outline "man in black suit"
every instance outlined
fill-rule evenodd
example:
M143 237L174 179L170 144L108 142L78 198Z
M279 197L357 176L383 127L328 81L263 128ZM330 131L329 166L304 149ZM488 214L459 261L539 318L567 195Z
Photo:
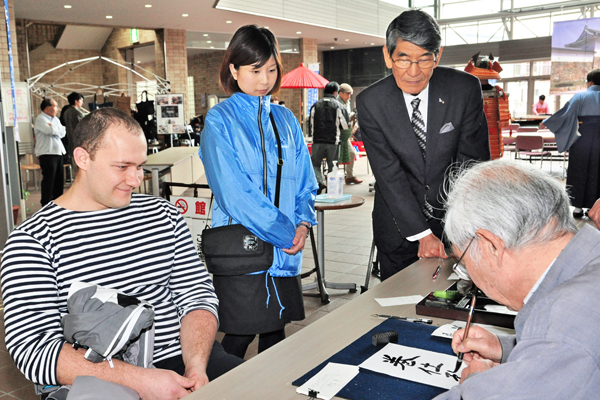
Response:
M418 10L404 12L391 22L386 33L386 45L383 49L386 66L392 70L391 75L375 83L358 95L357 105L364 145L376 179L376 191L373 215L373 232L379 255L381 278L386 279L422 257L447 257L441 240L443 228L441 222L444 212L442 202L444 180L449 166L471 160L490 160L490 153L487 121L484 114L481 88L478 78L463 72L438 66L442 52L439 25L430 15Z

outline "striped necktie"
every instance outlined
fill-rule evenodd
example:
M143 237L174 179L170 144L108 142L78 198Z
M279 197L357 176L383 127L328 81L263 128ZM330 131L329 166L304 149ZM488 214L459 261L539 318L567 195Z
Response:
M413 109L412 118L411 123L420 148L423 156L424 161L426 158L426 142L425 127L422 115L418 108L421 100L415 97L411 102Z

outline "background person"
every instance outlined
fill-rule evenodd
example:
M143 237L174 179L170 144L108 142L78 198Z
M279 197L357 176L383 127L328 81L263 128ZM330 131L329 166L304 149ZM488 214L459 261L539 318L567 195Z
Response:
M88 113L90 112L83 108L84 96L77 92L73 92L67 96L67 98L70 106L60 115L64 123L66 129L67 147L67 156L72 158L73 148L72 144L73 142L73 134L77 125Z
M488 297L518 312L514 322L516 335L497 336L480 327L471 327L468 338L464 338L464 330L456 331L452 343L454 351L464 353L464 359L468 366L462 371L462 383L438 396L435 400L487 399L594 399L600 391L600 344L596 338L600 326L600 308L590 298L600 279L600 231L586 225L578 231L570 214L568 195L559 181L531 165L502 159L477 165L461 174L452 185L448 196L445 230L458 256L464 253L462 269Z
M42 111L36 118L34 126L34 131L36 140L35 153L38 158L42 172L41 193L41 203L42 207L51 201L61 196L64 189L63 162L63 156L67 153L61 140L66 134L66 130L57 117L58 109L56 101L52 99L44 99L40 105Z
M550 117L544 120L540 127L546 127L555 134L559 152L569 150L569 157L566 182L571 198L571 203L574 208L573 216L577 218L583 217L584 213L583 209L589 209L600 196L600 68L587 73L587 91L576 93L563 108Z
M545 102L546 97L543 94L539 96L539 101L533 105L532 110L535 115L544 114L550 114L549 106L547 102Z
M77 376L92 376L132 388L144 399L179 399L241 363L241 359L226 354L214 339L218 323L217 314L218 302L209 276L197 254L188 228L175 206L161 198L133 193L143 179L142 166L147 160L146 140L139 124L123 111L108 106L93 112L81 121L73 135L74 160L78 167L75 180L66 193L33 215L11 233L4 249L0 274L6 332L6 346L17 366L29 380L42 385L71 385ZM145 369L113 359L114 369L107 362L93 363L84 358L85 348L74 349L65 339L61 319L67 312L67 295L74 281L86 282L117 290L151 304L155 311L154 369Z
M354 164L355 162L356 152L351 142L353 139L353 135L357 128L354 127L351 122L351 110L350 99L353 93L353 89L348 83L342 83L339 90L337 100L342 104L347 122L350 136L347 140L348 156L348 162L345 167L346 174L345 179L345 184L359 184L364 181L355 177L353 171Z
M331 80L324 89L324 96L320 99L311 107L310 116L310 134L313 138L311 157L312 164L319 187L319 194L326 188L321 171L322 160L326 159L328 174L332 171L334 163L338 161L339 153L340 137L341 129L348 129L348 123L349 119L345 118L343 106L336 99L339 89L339 84Z
M251 25L240 28L233 36L222 63L220 74L221 83L226 92L233 94L230 98L218 104L208 112L201 138L200 155L204 165L208 182L215 197L212 226L216 227L230 224L241 224L258 237L274 246L274 258L272 266L262 273L236 276L215 276L214 283L220 302L220 330L227 333L221 343L228 353L243 357L250 342L259 334L258 352L261 352L285 338L285 322L305 319L300 277L303 248L310 226L316 223L314 205L317 185L299 123L290 110L271 103L269 94L279 89L283 73L277 42L270 30ZM283 161L279 208L274 206L278 157L277 143L269 115L273 116L282 143ZM266 185L267 196L263 193Z
M357 106L362 137L376 181L376 189L373 213L373 234L378 250L382 280L386 279L423 257L446 257L441 239L443 210L441 200L444 179L449 165L471 160L490 160L490 152L487 122L483 110L483 97L479 79L464 72L438 66L442 54L440 30L436 21L423 11L411 10L404 12L389 24L386 34L386 45L383 50L386 66L393 70L391 75L373 84L357 96Z

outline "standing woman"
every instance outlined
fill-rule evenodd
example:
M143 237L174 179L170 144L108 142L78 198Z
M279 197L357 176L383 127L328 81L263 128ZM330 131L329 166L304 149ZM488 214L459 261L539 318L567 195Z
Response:
M240 28L234 35L227 49L220 71L221 84L226 92L233 93L230 98L216 105L208 112L201 137L200 156L204 164L207 179L215 198L212 227L234 224L241 224L259 238L274 246L273 265L267 270L252 274L232 276L214 276L214 285L219 301L220 330L227 333L221 343L227 352L243 358L249 344L259 333L259 353L285 338L284 323L305 318L300 277L302 253L309 228L316 223L314 207L317 185L312 166L299 124L292 112L283 107L270 103L270 94L279 90L282 76L282 66L276 39L269 30L251 24ZM270 114L273 118L281 143L283 161L278 208L274 205L278 159L278 146Z

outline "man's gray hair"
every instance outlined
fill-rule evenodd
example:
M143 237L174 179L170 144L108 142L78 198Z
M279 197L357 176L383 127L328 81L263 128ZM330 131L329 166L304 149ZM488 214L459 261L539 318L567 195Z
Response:
M527 246L544 243L570 233L575 233L577 229L569 208L569 198L564 188L557 180L546 173L527 164L503 160L497 160L478 164L469 169L462 167L449 178L450 189L446 203L445 225L444 230L450 242L461 249L465 248L469 240L475 237L477 229L486 229L504 241L506 248L518 250ZM470 254L475 260L478 258L477 241L470 246Z

